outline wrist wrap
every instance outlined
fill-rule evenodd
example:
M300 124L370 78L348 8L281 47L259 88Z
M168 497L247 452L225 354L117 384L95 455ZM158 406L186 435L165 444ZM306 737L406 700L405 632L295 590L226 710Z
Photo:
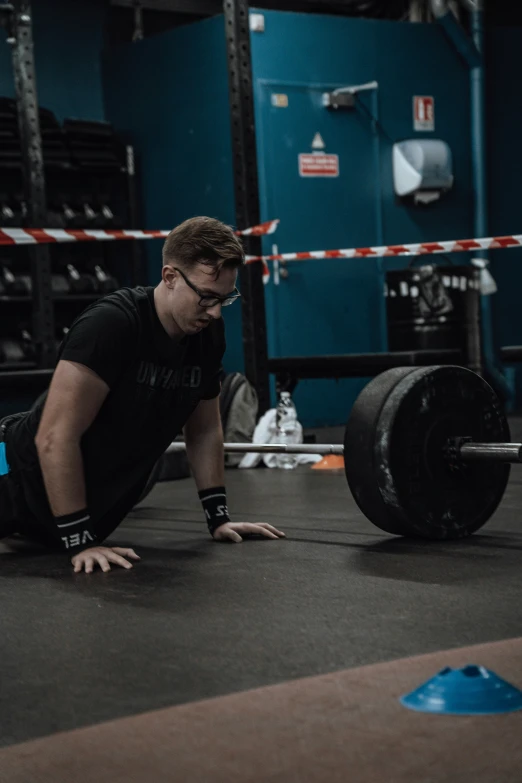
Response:
M91 527L91 519L87 509L83 509L68 515L55 516L54 520L57 527L59 536L67 552L72 554L85 548L96 545L96 536Z
M230 521L227 504L226 490L224 486L220 486L200 491L198 494L202 504L206 517L209 530L211 534L221 525Z

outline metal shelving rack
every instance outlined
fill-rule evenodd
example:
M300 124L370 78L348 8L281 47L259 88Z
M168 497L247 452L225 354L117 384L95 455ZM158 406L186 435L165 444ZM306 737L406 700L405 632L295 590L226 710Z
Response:
M25 227L43 227L47 213L44 168L38 108L30 0L14 0L0 7L1 18L7 28L8 42L11 47L22 158L22 173L24 197L26 206ZM44 245L29 248L31 264L33 310L32 316L38 368L45 369L52 367L55 358L54 315L51 282L51 267L49 249Z
M249 7L247 0L223 0L227 43L237 226L255 225L260 222L256 145L250 48ZM12 55L20 136L22 144L22 168L25 200L27 207L25 222L26 227L41 227L45 225L47 213L45 176L38 108L30 0L14 0L5 4L0 2L0 20L7 28ZM269 408L270 400L264 288L261 265L250 265L241 270L243 337L246 375L256 388L259 398L260 413ZM31 257L33 334L36 344L36 369L43 370L52 368L55 360L55 327L50 254L48 247L41 245L30 249ZM132 149L128 149L127 166L129 200L132 223L137 224L136 192ZM261 239L249 237L245 239L247 253L258 255L261 250ZM132 266L134 279L139 274L141 249L132 247Z
M48 218L44 161L39 112L33 42L31 0L12 0L6 3L0 0L0 24L7 29L7 40L12 52L12 62L21 150L23 193L26 208L22 224L25 227L39 228L45 226ZM36 358L35 362L18 362L16 366L3 364L0 373L0 387L11 387L36 380L41 383L50 378L56 359L55 304L61 302L82 302L86 304L97 299L97 295L73 295L61 296L53 294L51 256L49 247L44 244L24 249L30 254L32 286L31 296L0 296L0 303L17 302L21 304L32 303L32 332ZM133 148L126 146L126 185L131 227L139 227L138 201ZM131 277L135 285L141 281L143 270L143 250L137 243L131 243Z
M227 47L232 138L232 151L234 174L236 218L236 225L241 228L256 225L260 222L260 213L251 57L249 17L249 5L247 0L223 0ZM270 394L268 364L267 335L264 288L262 277L262 268L260 264L250 264L241 270L243 343L245 367L245 375L257 391L259 402L259 414L270 408ZM250 255L261 255L261 238L245 237L246 252Z

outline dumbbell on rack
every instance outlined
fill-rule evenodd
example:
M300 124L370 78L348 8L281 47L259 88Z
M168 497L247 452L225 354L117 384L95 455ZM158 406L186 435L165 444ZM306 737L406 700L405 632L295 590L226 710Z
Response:
M92 294L96 293L96 280L91 274L81 269L78 269L70 260L66 265L67 278L69 282L70 292L74 294Z
M16 213L15 212L10 204L4 196L0 203L0 225L3 227L15 227L18 225Z
M100 294L107 294L117 290L119 288L119 284L115 277L108 273L102 264L98 262L93 264L91 268L95 278L97 289Z
M93 294L97 293L97 279L90 273L80 269L68 258L61 264L58 272L53 272L51 278L52 291L56 295L72 295Z
M26 274L15 273L10 264L2 264L0 267L0 279L3 289L4 296L30 296L32 292L32 279L30 275Z
M23 325L15 330L12 336L0 337L0 361L2 364L15 365L22 363L30 363L36 361L36 350L32 335L29 329Z

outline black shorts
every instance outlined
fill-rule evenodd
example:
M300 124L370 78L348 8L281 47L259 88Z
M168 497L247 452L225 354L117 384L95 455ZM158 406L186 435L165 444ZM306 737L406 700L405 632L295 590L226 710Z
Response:
M0 475L0 539L21 531L23 525L23 521L27 518L28 510L24 501L22 489L16 481L11 473ZM0 444L5 444L5 419L0 422Z
M38 517L34 508L34 502L28 504L26 496L27 486L38 485L38 476L30 471L25 471L24 487L18 479L16 472L5 472L6 466L5 451L3 461L0 453L0 505L0 539L8 537L16 533L32 539L47 546L57 546L52 538L47 532ZM25 413L9 415L0 421L0 448L5 449L5 443L10 423ZM35 498L39 497L35 493Z

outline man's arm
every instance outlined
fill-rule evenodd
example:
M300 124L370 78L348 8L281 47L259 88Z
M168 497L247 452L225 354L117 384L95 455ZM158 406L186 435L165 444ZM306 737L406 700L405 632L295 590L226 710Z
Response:
M51 531L71 555L76 574L85 569L86 573L92 572L96 563L105 572L110 571L110 562L128 569L133 567L126 557L136 560L140 559L133 549L96 546L96 533L92 529L87 504L83 462L80 443L82 436L95 419L109 391L109 386L94 371L79 363L60 360L53 376L35 441L41 469L50 507L54 517L54 529Z
M184 432L188 460L196 483L197 488L200 492L207 489L224 485L224 464L223 433L219 405L219 397L208 400L201 400L185 425Z
M60 361L53 376L35 440L36 447L49 504L54 517L64 523L57 522L57 535L69 550L78 544L77 531L83 527L77 524L76 515L80 512L85 512L84 516L88 516L83 460L80 445L82 436L95 419L109 391L108 385L90 369L80 364L68 361Z
M81 438L96 417L108 393L127 364L134 349L135 329L126 312L112 304L102 300L89 308L74 322L62 346L58 362L49 390L35 441L51 508L56 516L66 515L85 507L86 495L80 445Z
M231 541L238 543L242 541L241 535L254 535L272 539L283 538L284 534L271 525L264 523L233 523L229 520L224 478L224 459L223 436L218 397L208 400L201 400L184 427L184 434L188 459L207 518L209 528L213 538L219 541Z

